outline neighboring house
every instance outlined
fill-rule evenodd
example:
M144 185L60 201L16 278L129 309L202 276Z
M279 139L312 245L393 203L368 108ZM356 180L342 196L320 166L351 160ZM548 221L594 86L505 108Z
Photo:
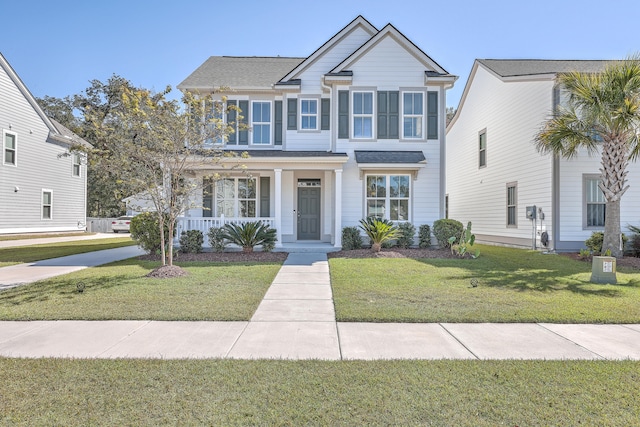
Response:
M0 234L36 232L59 232L84 230L86 219L86 162L82 154L69 152L69 147L78 144L88 144L62 125L46 116L32 95L4 57L0 53L0 129L2 136L0 162Z
M375 215L397 222L409 221L417 227L444 217L444 164L446 91L457 80L390 24L379 31L360 15L306 58L262 57L210 57L177 87L184 92L210 93L222 87L229 89L215 97L227 96L227 104L238 107L250 129L236 132L220 143L225 150L247 151L251 157L241 160L248 174L231 172L211 186L195 204L204 208L191 209L179 224L179 229L197 228L205 232L212 226L231 220L263 219L278 230L278 244L317 240L340 248L342 227L358 225L360 218ZM227 120L234 122L238 114L231 112ZM212 170L199 172L203 178Z
M144 192L142 193L138 193L123 199L122 201L125 202L126 210L126 215L130 216L134 216L146 212L156 212L155 206L149 194L149 193Z
M561 251L574 251L584 247L584 241L595 231L604 231L605 204L604 197L598 186L600 162L600 155L589 156L585 151L570 160L539 154L534 144L535 136L557 105L566 103L566 94L557 84L558 73L574 70L582 72L598 72L604 69L607 61L527 60L479 60L475 61L456 113L447 129L447 181L448 217L463 222L472 221L474 231L479 241L499 244L532 247L535 226L536 247L541 248L540 238L545 231L549 240L546 248ZM624 233L627 224L640 225L640 164L631 162L629 169L628 182L631 186L621 201L621 225ZM528 206L536 206L536 220L527 217Z

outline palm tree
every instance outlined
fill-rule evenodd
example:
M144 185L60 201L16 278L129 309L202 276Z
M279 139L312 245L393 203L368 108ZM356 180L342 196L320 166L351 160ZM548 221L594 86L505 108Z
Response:
M586 148L589 154L601 153L601 176L599 187L605 196L606 208L603 251L610 250L612 255L617 257L622 255L620 217L620 202L623 195L629 187L626 183L628 161L634 161L640 153L639 139L640 125L640 57L636 56L627 60L611 62L602 73L594 74L574 72L559 75L558 82L568 92L569 98L568 106L559 108L554 117L545 122L542 130L536 135L536 146L541 153L552 153L568 159L576 156L580 149Z

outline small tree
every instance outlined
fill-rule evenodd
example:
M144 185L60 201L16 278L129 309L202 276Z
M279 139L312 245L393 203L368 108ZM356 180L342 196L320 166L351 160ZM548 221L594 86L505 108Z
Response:
M381 248L384 243L394 239L399 235L399 231L397 227L395 227L391 221L370 216L365 219L360 220L360 226L371 241L372 249L375 252L380 252Z

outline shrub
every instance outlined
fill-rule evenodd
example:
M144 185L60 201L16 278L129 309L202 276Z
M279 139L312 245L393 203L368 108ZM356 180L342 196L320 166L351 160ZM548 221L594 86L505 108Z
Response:
M433 225L433 233L437 240L440 247L447 248L451 247L450 237L455 237L454 243L456 243L464 228L462 223L456 220L450 219L440 219L435 221Z
M411 223L405 222L398 225L399 234L397 240L397 245L401 248L405 249L411 247L414 243L414 237L416 229Z
M213 227L208 230L207 236L213 251L218 252L224 252L225 248L228 243L224 237L225 231L223 227Z
M361 249L363 244L362 237L360 233L360 229L355 226L350 227L344 227L342 230L342 250L350 250Z
M360 220L361 227L369 238L371 242L372 247L371 247L374 252L379 252L383 244L388 241L394 239L398 236L399 232L398 228L390 221L385 219L381 219L374 217L369 217Z
M604 237L604 232L593 232L589 239L585 240L585 246L594 254L599 254L602 252L602 248ZM625 245L628 239L626 235L622 234L622 238L623 246Z
M133 217L130 226L130 230L132 239L136 240L139 246L144 250L151 254L157 254L161 252L161 236L159 230L158 218L156 213L145 212ZM168 217L165 216L164 226L165 242L167 246L173 243L169 237L168 222Z
M629 225L628 228L633 234L629 240L628 250L632 256L636 257L640 257L640 227L633 226Z
M243 252L253 252L254 247L258 245L263 245L263 249L270 250L275 246L276 239L276 230L271 228L266 224L260 221L254 221L241 224L229 223L224 225L224 238L235 244L242 247Z
M184 253L198 253L202 252L202 248L204 240L203 232L197 230L182 231L179 242L180 244L180 251Z
M431 227L427 224L422 224L419 228L418 238L419 242L419 247L422 248L429 248L431 245Z
M472 222L468 222L466 229L465 228L457 239L454 235L448 239L451 246L451 251L460 257L464 257L468 255L473 258L477 258L481 252L476 249L474 253L472 251L475 241L475 235L471 231Z

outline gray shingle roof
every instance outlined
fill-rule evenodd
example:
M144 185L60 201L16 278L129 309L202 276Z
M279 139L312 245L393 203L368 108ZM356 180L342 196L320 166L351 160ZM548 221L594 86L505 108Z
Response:
M515 60L481 59L477 59L477 61L502 77L510 77L545 74L554 74L575 71L590 73L595 73L603 71L609 60L533 60L529 59Z
M426 161L423 151L354 151L356 162L360 164L365 163L381 164L385 163L402 164L413 164L422 163Z
M221 87L229 87L238 89L245 88L260 88L269 89L306 58L276 57L247 57L213 56L207 60L182 82L178 85L178 89L213 89Z

